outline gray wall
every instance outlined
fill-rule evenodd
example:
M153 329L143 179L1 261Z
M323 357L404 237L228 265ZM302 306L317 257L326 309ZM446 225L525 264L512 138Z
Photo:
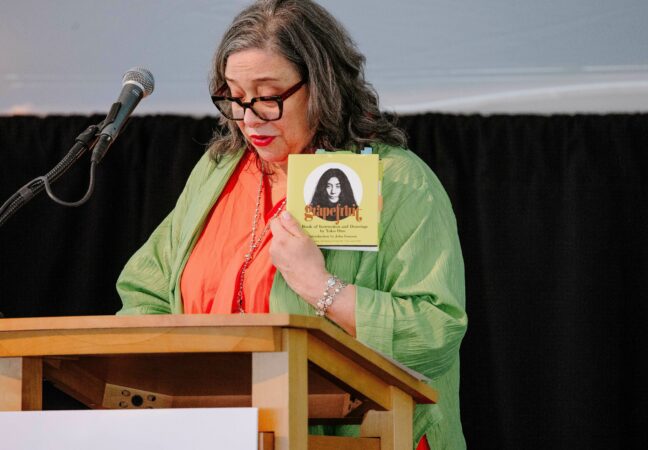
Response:
M648 111L648 2L644 0L401 0L321 0L349 29L368 59L367 76L380 93L382 109L408 113L428 111L465 112L625 112ZM0 114L35 113L39 114L105 112L118 95L122 73L136 64L150 69L156 77L156 91L138 107L138 113L215 114L207 93L207 74L212 53L228 23L247 1L235 0L57 0L0 0Z

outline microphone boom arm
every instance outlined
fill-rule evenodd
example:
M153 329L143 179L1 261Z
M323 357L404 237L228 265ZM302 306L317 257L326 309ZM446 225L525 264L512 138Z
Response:
M22 187L6 201L0 207L0 227L24 205L41 192L44 188L50 193L49 185L57 180L87 151L94 146L99 132L103 125L103 121L98 125L91 125L76 137L74 145L57 165L45 175L33 179Z
M110 146L127 123L131 114L141 99L151 94L154 89L154 77L146 68L134 67L125 73L122 82L123 88L117 102L113 103L105 119L99 125L91 125L75 139L75 143L66 156L47 174L36 178L26 184L0 206L0 227L4 224L15 212L40 192L45 189L52 200L62 205L75 207L84 204L90 197L94 189L94 175L96 167L102 159ZM89 187L83 198L76 202L66 202L57 198L51 190L50 184L54 182L74 164L90 148L94 149L91 158Z

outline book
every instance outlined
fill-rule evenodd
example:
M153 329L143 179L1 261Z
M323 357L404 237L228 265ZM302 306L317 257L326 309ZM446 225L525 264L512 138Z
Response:
M292 154L288 159L287 200L286 209L297 219L305 233L309 235L320 248L347 250L378 251L379 224L381 204L380 189L381 173L379 156L375 154L356 154L348 152L327 152L319 151L315 154Z

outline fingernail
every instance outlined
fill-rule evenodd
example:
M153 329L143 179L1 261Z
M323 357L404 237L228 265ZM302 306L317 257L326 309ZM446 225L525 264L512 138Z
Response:
M281 217L284 219L289 219L290 217L290 213L288 211L284 211L281 213Z

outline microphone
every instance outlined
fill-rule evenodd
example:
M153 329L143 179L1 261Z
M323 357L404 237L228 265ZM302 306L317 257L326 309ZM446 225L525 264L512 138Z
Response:
M117 102L113 104L106 118L102 123L102 128L99 133L99 137L93 150L91 161L94 163L99 163L107 151L126 124L131 114L142 98L146 97L152 93L154 89L154 78L152 74L149 70L139 67L135 67L128 70L124 75L122 81L123 87Z

